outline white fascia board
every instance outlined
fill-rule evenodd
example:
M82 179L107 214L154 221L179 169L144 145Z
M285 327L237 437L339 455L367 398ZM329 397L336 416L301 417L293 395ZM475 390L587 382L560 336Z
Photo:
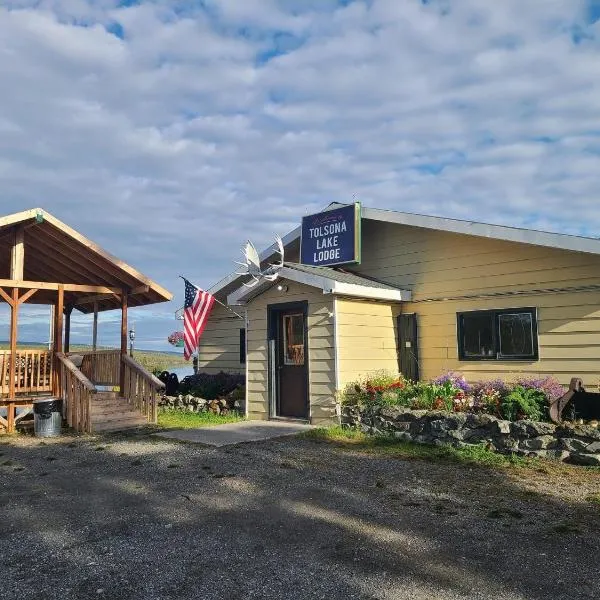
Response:
M275 283L266 280L257 284L253 287L248 287L243 285L227 296L227 304L231 306L243 306L247 304L249 300L253 299L255 296L259 295L271 287Z
M362 207L362 217L367 219L448 232L513 242L594 254L600 254L600 239L539 231L520 228L447 218L405 213L388 210Z
M339 295L373 299L380 300L385 300L401 302L407 302L411 300L411 292L407 290L397 290L376 288L367 286L337 282L332 281L332 286L327 292L335 295Z

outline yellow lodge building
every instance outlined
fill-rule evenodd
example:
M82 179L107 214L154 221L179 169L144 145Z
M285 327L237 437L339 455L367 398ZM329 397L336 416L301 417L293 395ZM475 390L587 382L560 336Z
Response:
M324 425L336 421L336 393L352 381L384 368L412 379L430 380L447 371L461 372L469 380L551 375L567 386L572 377L581 377L589 388L600 382L600 240L588 238L348 205L334 204L318 214L305 217L301 226L284 236L285 261L274 277L253 279L232 273L208 290L244 318L239 318L216 303L199 346L199 372L246 372L246 415L252 419L293 418ZM264 269L277 260L275 244L259 256Z

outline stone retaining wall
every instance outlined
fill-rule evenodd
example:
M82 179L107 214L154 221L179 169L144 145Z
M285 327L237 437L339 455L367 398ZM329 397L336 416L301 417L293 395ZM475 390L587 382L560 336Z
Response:
M358 427L366 433L392 435L401 440L434 445L449 444L457 448L484 443L492 449L502 453L514 453L524 456L549 458L583 465L600 466L600 430L587 426L522 421L512 422L498 419L490 415L417 410L400 407L370 407L342 406L341 425Z
M234 399L231 395L225 398L214 400L208 400L188 394L180 394L176 396L169 396L165 395L160 398L158 402L158 407L169 408L174 408L191 412L213 412L218 414L233 410L237 411L244 415L245 409L245 403L243 399Z

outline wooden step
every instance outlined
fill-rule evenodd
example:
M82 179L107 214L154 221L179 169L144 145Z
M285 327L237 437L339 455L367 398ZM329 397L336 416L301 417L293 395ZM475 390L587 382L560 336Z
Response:
M114 431L121 431L129 429L132 429L148 425L147 420L143 417L139 416L126 419L121 419L113 421L103 421L98 423L92 422L92 433Z
M144 426L148 424L147 418L124 399L114 392L103 392L96 395L92 402L91 418L92 424L92 431L97 432L120 431Z
M117 410L131 410L135 411L134 407L123 401L123 402L100 403L96 404L92 404L92 412L101 412Z

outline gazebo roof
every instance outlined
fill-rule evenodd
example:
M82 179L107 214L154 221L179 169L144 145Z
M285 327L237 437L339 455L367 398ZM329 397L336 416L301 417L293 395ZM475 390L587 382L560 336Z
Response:
M113 256L94 243L42 209L36 208L0 218L0 287L18 287L39 289L28 301L35 304L51 304L55 302L58 284L64 285L64 303L84 313L93 312L96 301L99 311L103 311L121 308L120 295L124 289L128 292L128 303L130 307L142 306L172 300L171 293L121 260ZM11 266L15 235L18 231L22 232L22 244L24 251L23 276L19 280L11 279Z

